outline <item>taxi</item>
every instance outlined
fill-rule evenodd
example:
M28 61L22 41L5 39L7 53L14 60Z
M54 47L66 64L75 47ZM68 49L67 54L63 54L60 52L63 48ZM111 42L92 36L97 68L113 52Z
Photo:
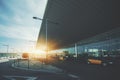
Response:
M106 66L110 64L113 64L114 62L114 60L110 57L91 57L93 58L88 58L88 59L87 63L90 64L96 64L104 66Z

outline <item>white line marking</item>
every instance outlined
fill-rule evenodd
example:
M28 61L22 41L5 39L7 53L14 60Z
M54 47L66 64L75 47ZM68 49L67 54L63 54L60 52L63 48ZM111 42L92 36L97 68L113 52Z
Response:
M23 76L3 76L6 78L12 80L16 80L16 78L22 78L28 80L36 80L38 78L36 77Z
M75 78L79 78L80 77L72 74L68 74L69 77Z

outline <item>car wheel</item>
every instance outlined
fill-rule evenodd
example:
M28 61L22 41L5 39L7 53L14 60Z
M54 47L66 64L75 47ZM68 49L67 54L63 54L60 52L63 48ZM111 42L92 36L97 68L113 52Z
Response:
M105 63L102 63L102 66L107 66L107 63L103 62Z
M89 60L87 63L88 64L90 64Z

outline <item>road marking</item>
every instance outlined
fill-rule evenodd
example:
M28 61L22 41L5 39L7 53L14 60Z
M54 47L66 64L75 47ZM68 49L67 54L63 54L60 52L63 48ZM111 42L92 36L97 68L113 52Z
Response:
M68 74L69 77L80 79L78 78L80 77L72 74Z
M34 77L24 76L2 76L4 77L11 80L18 80L20 78L22 80L36 80L37 78L38 77Z

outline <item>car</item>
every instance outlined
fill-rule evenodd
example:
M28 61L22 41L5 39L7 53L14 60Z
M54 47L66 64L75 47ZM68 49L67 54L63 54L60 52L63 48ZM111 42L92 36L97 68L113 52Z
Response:
M87 63L90 64L98 64L104 66L110 65L116 62L115 61L115 60L109 57L110 58L106 57L107 58L101 57L96 57L98 58L94 57L92 58L88 58L88 59Z

